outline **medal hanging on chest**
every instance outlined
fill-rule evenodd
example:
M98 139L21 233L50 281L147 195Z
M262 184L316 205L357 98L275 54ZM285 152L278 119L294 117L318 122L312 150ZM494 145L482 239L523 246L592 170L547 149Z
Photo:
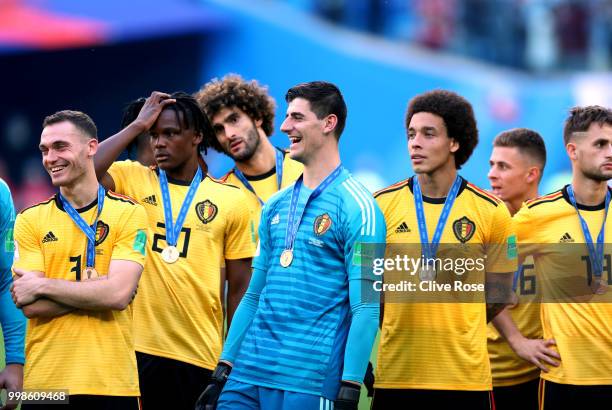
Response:
M303 176L299 177L295 184L292 192L285 237L284 249L281 254L279 259L280 265L284 268L290 267L294 259L294 244L298 229L305 213L308 204L322 193L340 174L343 169L342 165L340 165L329 174L309 195L302 209L298 210L299 197L303 182Z
M63 196L60 191L59 198L63 208L72 220L77 226L87 237L86 258L86 266L81 275L81 279L88 279L97 278L99 275L95 268L95 253L96 233L97 223L103 208L105 195L106 193L102 185L98 185L97 198L97 213L92 225L88 225L87 223L67 200Z
M418 180L418 176L413 176L413 193L421 245L422 260L419 275L420 281L431 281L435 280L437 275L434 262L445 225L462 183L462 179L458 174L447 196L432 239L431 244L429 241L424 209L422 192Z
M597 243L595 247L592 236L586 222L580 213L577 203L572 185L567 186L567 192L571 203L574 207L579 218L581 227L585 240L589 255L592 273L590 286L593 294L605 294L607 290L607 282L602 278L603 270L604 250L605 226L611 197L609 189L606 192L604 217L600 231L597 237Z
M159 180L163 203L163 207L166 233L166 240L167 246L162 250L161 255L163 261L168 264L172 264L179 261L180 253L176 247L181 230L183 226L190 206L193 201L199 185L202 179L202 171L199 166L192 180L185 198L182 204L175 222L172 217L172 207L170 197L167 177L164 170L159 169Z

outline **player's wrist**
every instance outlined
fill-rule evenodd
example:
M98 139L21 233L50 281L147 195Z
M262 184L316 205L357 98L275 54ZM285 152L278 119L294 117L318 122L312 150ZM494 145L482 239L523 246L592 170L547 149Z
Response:
M224 361L219 361L211 376L211 379L218 383L225 384L230 374L232 369L231 365Z
M218 366L220 364L224 364L230 367L231 368L233 368L233 363L228 360L222 359L220 359L217 365Z
M336 399L334 403L334 407L339 410L357 410L360 396L360 383L351 381L342 380L340 388Z
M510 347L515 351L520 350L521 347L528 339L521 334L519 331L507 336L507 341Z
M38 278L38 285L34 291L34 295L36 299L45 298L52 298L52 280L44 277L40 277L42 278Z

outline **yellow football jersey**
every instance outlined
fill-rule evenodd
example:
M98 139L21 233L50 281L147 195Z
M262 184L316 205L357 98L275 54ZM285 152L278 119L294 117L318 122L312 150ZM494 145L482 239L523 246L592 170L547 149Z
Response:
M602 295L595 295L589 285L591 273L590 259L577 212L570 202L566 187L553 193L527 202L514 217L521 255L533 255L538 279L541 283L542 302L541 309L541 319L544 339L554 338L562 361L559 367L549 367L550 372L540 374L543 379L562 384L585 385L612 384L612 290L611 258L612 248L607 241L604 250L603 278L608 284L608 291ZM587 224L594 241L600 231L604 216L604 204L600 206L579 206L580 212ZM608 242L612 236L612 225L608 214L605 227L605 238Z
M458 300L454 303L435 303L431 300L418 303L403 300L390 292L384 292L384 312L376 373L376 387L390 389L491 390L491 373L487 350L486 306L483 291L480 298L468 303L457 293L447 292ZM479 284L484 288L484 272L509 273L516 271L516 259L511 218L506 206L494 196L468 183L464 180L451 210L440 241L441 246L437 256L441 254L443 245L458 250L469 248L472 256L479 256L482 264L478 270L470 272L471 281ZM377 192L375 196L384 214L387 225L387 258L397 256L388 254L390 249L401 244L420 244L418 225L412 190L412 178ZM444 204L445 199L423 197L428 236L431 240Z
M275 166L270 171L258 176L245 176L255 191L255 193L248 190L235 174L233 169L224 175L221 179L223 181L239 187L245 194L248 205L252 210L256 236L258 230L262 206L258 199L260 199L265 203L274 194L279 191L277 181L277 176ZM282 189L294 183L303 171L303 165L289 157L284 150L283 172L281 186Z
M206 175L198 187L178 240L177 247L180 252L179 260L171 265L161 259L161 251L166 247L164 213L160 186L157 171L132 161L120 161L114 163L109 170L117 191L133 197L142 204L147 212L150 243L146 267L134 305L136 351L181 361L209 369L214 369L221 353L223 322L222 297L220 293L220 270L224 259L239 259L252 257L255 249L253 227L250 210L244 206L245 197L239 188L217 181ZM178 214L189 187L189 182L174 181L169 178L169 188L174 222Z
M122 311L111 310L101 311L77 310L55 318L34 318L29 320L26 341L26 359L24 373L24 389L68 389L71 395L140 396L133 333L133 303ZM23 211L18 215L15 225L15 243L16 247L14 268L43 272L48 278L78 281L86 264L87 238L64 210L58 197L54 196L48 200ZM146 233L147 220L144 208L128 198L107 191L102 212L97 222L95 267L100 275L107 275L111 259L131 260L143 265L145 261ZM86 207L77 210L86 222L93 223L97 214L97 200Z
M493 386L497 387L510 386L523 383L538 378L540 374L539 368L517 356L508 344L491 323L488 324L488 349L492 372ZM540 309L539 296L537 292L538 282L532 257L528 257L523 264L523 270L517 280L516 293L519 301L516 306L508 308L512 319L523 336L530 339L539 339L543 337L540 319Z

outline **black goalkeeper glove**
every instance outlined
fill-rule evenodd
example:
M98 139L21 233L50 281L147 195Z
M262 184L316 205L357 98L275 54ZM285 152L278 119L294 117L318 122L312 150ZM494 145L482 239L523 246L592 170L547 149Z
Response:
M358 410L358 406L360 395L360 386L352 383L342 381L340 389L337 398L334 403L334 410Z
M363 382L367 390L367 396L369 397L373 397L374 392L374 388L375 378L372 364L373 363L369 362Z
M210 382L198 399L196 403L195 410L215 410L217 406L217 402L225 384L232 369L230 365L220 362L215 369L212 374Z

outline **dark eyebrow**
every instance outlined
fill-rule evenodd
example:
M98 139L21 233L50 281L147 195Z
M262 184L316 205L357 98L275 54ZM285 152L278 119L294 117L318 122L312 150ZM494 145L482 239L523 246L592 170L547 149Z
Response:
M234 119L238 117L238 113L231 111L224 119L224 121L229 121Z
M58 147L62 147L70 145L71 144L67 141L61 140L57 141L54 141L51 145L51 147L58 148ZM39 143L39 148L41 151L46 148L47 148L47 145L41 143L40 145Z

